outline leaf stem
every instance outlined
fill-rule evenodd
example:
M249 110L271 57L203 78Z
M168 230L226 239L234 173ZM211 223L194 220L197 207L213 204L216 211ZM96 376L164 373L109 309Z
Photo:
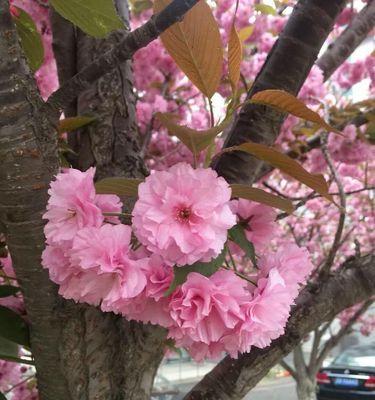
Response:
M210 113L210 123L212 129L215 125L214 113L213 108L212 102L211 98L208 98L209 109Z

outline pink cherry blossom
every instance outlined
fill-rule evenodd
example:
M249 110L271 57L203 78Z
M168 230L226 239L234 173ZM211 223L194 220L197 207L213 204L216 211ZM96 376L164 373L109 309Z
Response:
M87 226L98 227L103 223L104 218L100 209L95 203L95 190L93 180L95 172L95 168L91 168L84 172L73 169L67 169L57 175L55 181L51 182L48 193L50 196L47 206L47 211L42 217L48 220L44 230L48 243L53 244L60 244L72 240L78 231Z
M164 296L172 281L173 277L173 273L172 268L164 263L160 256L152 255L143 269L147 281L143 291L134 298L130 299L120 299L112 303L103 302L101 308L105 311L110 311L122 314L126 319L140 321L146 323L157 324L166 327L171 326L173 322L169 314L168 306L170 300Z
M175 324L169 330L169 337L173 338L178 346L194 349L194 344L198 344L199 349L191 350L196 359L200 359L212 353L212 346L216 349L214 353L227 350L224 338L235 334L235 328L246 318L242 308L243 304L249 300L250 294L246 289L247 282L236 276L233 271L223 270L217 272L208 278L198 273L193 272L189 274L185 283L174 293L170 302L170 314Z
M222 250L227 237L227 230L235 224L235 217L229 206L231 191L227 183L212 170L199 168L195 170L189 165L185 163L179 163L165 171L158 171L149 176L139 187L139 198L135 205L133 212L133 224L137 237L151 252L161 255L166 262L179 265L192 264L198 260L208 261L217 256Z
M80 279L89 282L85 277L86 273L90 274L89 281L92 273L95 281L94 284L98 282L98 291L103 290L102 294L103 301L108 303L123 298L132 298L139 294L145 286L146 282L146 278L142 269L144 262L141 260L130 260L128 256L131 236L131 228L122 224L118 225L105 224L99 228L85 228L79 231L73 241L73 245L70 254L70 260L74 268L80 269Z
M353 125L348 125L343 131L344 137L340 136L336 134L330 134L328 143L330 151L334 160L343 162L349 164L356 164L363 161L367 161L371 155L371 151L370 144L366 142L358 137L356 127Z
M231 201L231 210L237 215L238 223L244 227L245 233L248 240L253 243L257 251L263 251L277 231L277 225L275 221L276 217L276 212L274 208L243 199Z

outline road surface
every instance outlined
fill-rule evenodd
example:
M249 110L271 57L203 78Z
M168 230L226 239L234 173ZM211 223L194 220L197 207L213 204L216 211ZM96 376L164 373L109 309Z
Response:
M255 388L246 396L244 400L297 400L295 389L295 385L292 378L280 378L275 382L268 384L261 385Z
M268 383L266 384L262 384L251 391L243 400L298 400L295 391L295 384L291 378L280 378L275 382ZM183 399L184 395L188 392L193 385L191 384L185 384L183 385L177 385L178 389L181 392L172 400L179 400Z

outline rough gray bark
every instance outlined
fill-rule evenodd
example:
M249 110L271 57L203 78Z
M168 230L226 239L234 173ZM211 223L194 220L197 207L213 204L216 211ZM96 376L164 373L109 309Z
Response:
M184 400L240 400L265 376L270 368L284 357L301 341L304 336L316 328L323 322L331 319L341 311L359 302L367 300L375 294L375 255L369 255L359 258L355 258L344 263L337 274L319 285L312 285L305 288L301 293L293 310L284 335L272 342L270 346L264 349L254 348L250 353L241 355L236 361L227 356L209 373L185 396Z
M36 117L36 110L41 104L41 100L19 47L17 35L8 12L9 0L0 0L0 167L0 218L2 229L5 229L6 239L12 255L14 268L21 285L31 324L31 343L35 353L35 362L38 372L38 383L41 399L70 399L66 381L61 369L60 359L58 349L60 341L60 318L58 310L62 307L56 288L48 278L48 273L40 268L40 255L44 246L43 223L41 217L45 209L47 197L46 189L57 168L56 135L48 120L42 116Z
M149 398L155 373L163 355L165 333L163 329L127 321L112 314L103 313L93 307L80 305L80 318L69 317L66 322L70 327L65 336L64 347L61 351L66 365L64 370L69 371L69 381L74 399L125 399L144 400ZM69 134L69 143L79 157L73 161L75 167L84 170L91 166L96 166L98 178L113 176L144 177L147 172L146 168L140 156L135 117L135 101L131 65L129 61L117 67L101 77L82 92L64 110L69 116L90 114L98 116L98 121L76 132ZM103 53L113 51L128 34L125 30L116 32L103 41L88 36L68 22L54 13L53 17L54 49L57 60L60 82L62 86L78 72L92 64L95 58ZM125 27L129 24L126 2L118 2ZM73 351L76 356L72 359L70 355Z
M0 0L0 144L0 159L2 167L0 171L0 225L5 234L13 259L15 269L23 290L27 312L31 320L31 342L37 370L39 393L42 400L63 400L122 399L143 400L148 398L154 374L161 358L162 329L125 322L122 318L102 313L97 309L62 300L57 294L57 288L48 278L48 274L40 266L41 253L44 247L43 222L41 217L45 210L48 185L57 171L57 136L53 127L57 124L58 115L53 108L43 105L19 46L17 35L8 10L9 0ZM175 0L172 7L160 15L159 19L154 19L146 26L154 28L151 34L159 33L169 25L166 18L170 17L172 21L181 16L196 1ZM141 46L134 38L128 41L134 46ZM72 106L73 95L66 104ZM101 165L105 170L105 161Z
M315 61L322 46L333 26L335 20L345 5L346 0L300 0L295 7L286 26L274 46L248 94L248 98L259 91L267 89L282 89L294 94L298 93ZM250 140L259 143L270 145L276 140L285 115L275 110L265 106L252 104L247 104L241 110L225 142L225 147L233 146ZM262 164L252 156L242 152L230 152L222 155L216 162L214 166L216 170L230 182L249 184L253 183L254 179L259 173Z
M48 100L45 108L61 109L68 105L79 93L88 88L98 79L106 73L111 71L127 60L131 58L137 50L148 45L152 41L156 39L160 34L172 25L180 20L188 10L189 11L199 0L173 0L168 6L159 13L155 15L147 22L124 37L120 44L96 59L58 89Z
M316 388L315 375L310 375L306 364L304 358L301 343L293 350L293 355L296 377L296 388L297 392L298 400L316 400Z
M364 40L374 27L375 23L375 1L371 0L367 4L354 18L350 24L340 36L330 45L325 53L321 56L317 62L317 64L323 71L325 80L327 80L333 73L353 52Z

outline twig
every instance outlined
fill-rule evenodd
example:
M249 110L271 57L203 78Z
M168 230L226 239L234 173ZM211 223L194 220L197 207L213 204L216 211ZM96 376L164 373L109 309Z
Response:
M346 215L346 197L342 182L328 150L328 134L324 133L322 136L322 149L323 155L331 172L333 180L334 180L338 188L340 200L340 214L338 223L333 243L325 262L321 270L320 277L326 277L329 273L330 269L333 264L336 254L340 245L341 238L343 233Z
M87 88L104 74L114 69L127 60L131 58L136 51L146 46L155 39L163 32L175 23L181 20L186 13L199 1L197 0L174 0L159 13L153 16L145 24L131 32L124 38L118 46L99 57L61 86L57 91L53 93L45 104L44 108L55 110L61 110L71 102L77 95Z
M257 287L257 285L254 281L250 280L247 276L237 271L234 271L228 264L225 260L226 266L222 266L224 269L233 271L236 275L245 280L253 285Z

